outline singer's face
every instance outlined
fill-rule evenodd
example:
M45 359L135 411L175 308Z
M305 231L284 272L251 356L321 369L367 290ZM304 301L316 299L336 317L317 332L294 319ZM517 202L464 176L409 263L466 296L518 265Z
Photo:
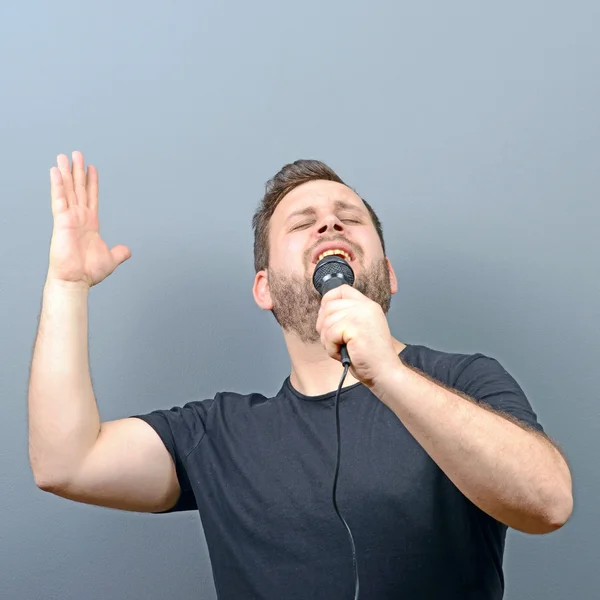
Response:
M384 255L379 237L367 209L359 196L346 186L335 182L318 180L306 183L296 188L282 199L271 218L269 232L270 251L269 258L268 279L274 314L282 327L297 334L305 342L319 342L319 335L315 328L321 299L312 282L312 276L322 250L337 245L348 253L346 257L355 274L355 287L364 294L381 305L385 313L389 310L391 294L396 292L396 282L391 266Z

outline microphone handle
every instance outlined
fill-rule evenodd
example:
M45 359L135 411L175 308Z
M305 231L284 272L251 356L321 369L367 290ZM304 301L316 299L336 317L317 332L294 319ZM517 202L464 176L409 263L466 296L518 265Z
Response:
M335 288L347 283L343 278L337 277L332 277L324 282L322 290L322 295ZM342 359L342 363L344 367L349 366L351 362L347 349L346 344L342 344L340 347L340 354Z
M349 366L351 363L348 353L347 349L346 344L342 344L340 347L340 352L342 360L342 364L345 366Z

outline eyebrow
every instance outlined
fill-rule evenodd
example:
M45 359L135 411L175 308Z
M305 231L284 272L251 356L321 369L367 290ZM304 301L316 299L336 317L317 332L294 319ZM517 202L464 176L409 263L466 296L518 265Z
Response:
M334 205L336 211L348 210L364 214L361 208L355 205L342 200L337 200ZM303 209L300 209L293 212L287 217L286 222L297 216L306 216L314 214L316 212L314 207L310 206Z

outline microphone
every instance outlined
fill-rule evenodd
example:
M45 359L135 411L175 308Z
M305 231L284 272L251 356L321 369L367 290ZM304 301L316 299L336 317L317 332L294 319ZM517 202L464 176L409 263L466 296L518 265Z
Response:
M318 262L313 273L313 283L318 293L322 296L332 289L340 286L346 284L353 286L355 278L354 273L349 263L337 255L331 255L325 257ZM343 366L349 366L351 363L345 343L340 346L340 353Z

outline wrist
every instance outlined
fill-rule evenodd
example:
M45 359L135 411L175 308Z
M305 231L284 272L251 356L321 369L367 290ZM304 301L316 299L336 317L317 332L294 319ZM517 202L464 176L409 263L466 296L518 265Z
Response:
M57 278L48 273L44 286L44 293L54 293L81 294L88 294L90 287L85 281L69 281Z
M386 403L386 399L390 394L398 390L406 376L409 369L402 362L399 357L397 360L381 371L377 378L374 379L372 385L369 386L373 394L377 396L382 402Z

